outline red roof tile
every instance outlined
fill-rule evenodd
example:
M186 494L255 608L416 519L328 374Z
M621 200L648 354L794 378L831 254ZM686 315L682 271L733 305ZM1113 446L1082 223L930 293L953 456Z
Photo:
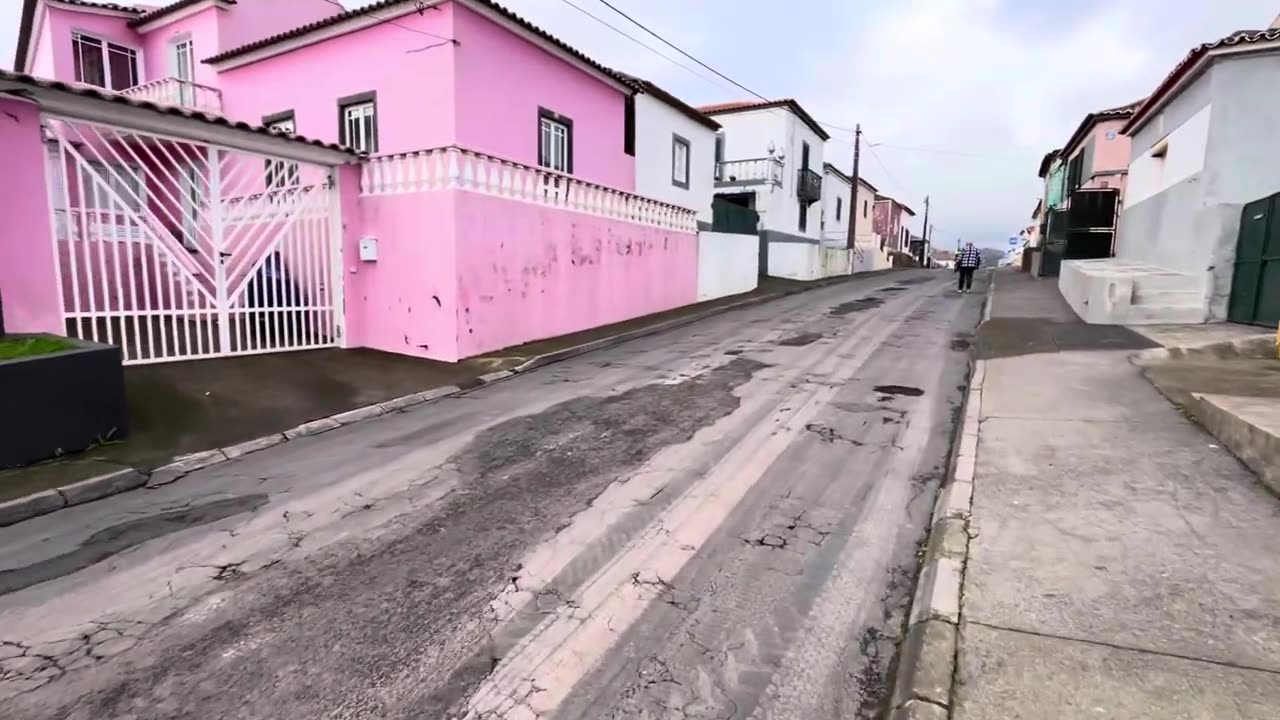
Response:
M788 98L771 101L735 101L701 106L697 108L700 112L709 115L724 114L778 108L785 108L791 110L823 140L829 140L830 136L822 127L796 100Z
M1098 123L1105 120L1117 120L1131 117L1139 106L1143 103L1145 99L1113 108L1094 112L1086 115L1069 140L1058 153L1068 155L1093 127Z

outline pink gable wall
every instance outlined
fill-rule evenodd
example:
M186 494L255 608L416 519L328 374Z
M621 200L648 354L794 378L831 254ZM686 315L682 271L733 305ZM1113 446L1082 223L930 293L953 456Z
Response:
M108 16L50 8L48 19L51 27L54 75L56 79L70 82L75 80L73 51L70 37L74 31L80 31L105 40L136 49L142 49L142 40L127 24L128 18ZM140 72L146 80L145 70L140 66ZM145 58L140 60L144 67L146 62Z
M195 83L218 88L218 75L212 67L199 61L218 52L220 47L219 14L226 15L226 11L211 7L198 13L161 26L143 35L144 60L146 67L144 81L150 81L175 75L172 60L171 43L189 37L193 42L193 52L195 61L194 76Z
M30 52L30 74L42 77L51 78L55 77L55 65L53 35L53 24L48 20L47 11L39 25L39 32L33 40L33 46ZM16 70L23 71L22 67Z
M454 37L462 44L456 48L457 92L456 99L457 143L462 146L531 165L537 165L539 106L573 119L574 176L629 192L635 188L635 159L624 152L624 116L625 94L589 73L528 42L474 12L455 3Z
M343 97L376 90L380 155L448 145L454 143L454 47L448 44L422 52L408 52L431 42L430 38L403 28L407 27L448 37L452 30L452 3L438 11L402 16L395 25L384 23L221 73L219 79L225 115L256 124L266 115L293 109L299 134L328 141L339 140L337 100Z
M222 45L218 51L229 50L330 16L342 11L328 0L239 0L236 5L223 14L221 25ZM202 56L197 55L197 60L214 55L216 50Z
M0 99L0 154L4 159L6 180L0 190L0 215L4 220L0 236L0 291L3 295L7 331L64 333L50 225L51 219L45 177L46 158L40 132L40 113L38 107L25 101Z

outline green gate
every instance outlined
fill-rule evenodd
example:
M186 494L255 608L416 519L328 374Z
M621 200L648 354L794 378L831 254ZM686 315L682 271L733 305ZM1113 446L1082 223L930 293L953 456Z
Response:
M1280 193L1271 197L1248 204L1243 210L1233 277L1229 314L1230 321L1275 327L1280 323Z

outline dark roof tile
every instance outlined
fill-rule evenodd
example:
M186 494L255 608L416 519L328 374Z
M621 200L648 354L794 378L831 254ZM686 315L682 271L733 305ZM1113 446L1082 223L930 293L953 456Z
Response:
M791 110L823 140L829 140L830 136L822 127L796 100L788 98L771 101L735 101L702 106L697 109L707 115L725 114L777 108L785 108Z

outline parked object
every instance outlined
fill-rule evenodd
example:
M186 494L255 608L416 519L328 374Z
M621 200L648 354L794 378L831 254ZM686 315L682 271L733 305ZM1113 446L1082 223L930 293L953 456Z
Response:
M0 339L0 398L4 399L5 430L0 435L0 468L13 467L86 449L97 444L124 439L128 430L121 352L120 347L48 335L10 335Z

